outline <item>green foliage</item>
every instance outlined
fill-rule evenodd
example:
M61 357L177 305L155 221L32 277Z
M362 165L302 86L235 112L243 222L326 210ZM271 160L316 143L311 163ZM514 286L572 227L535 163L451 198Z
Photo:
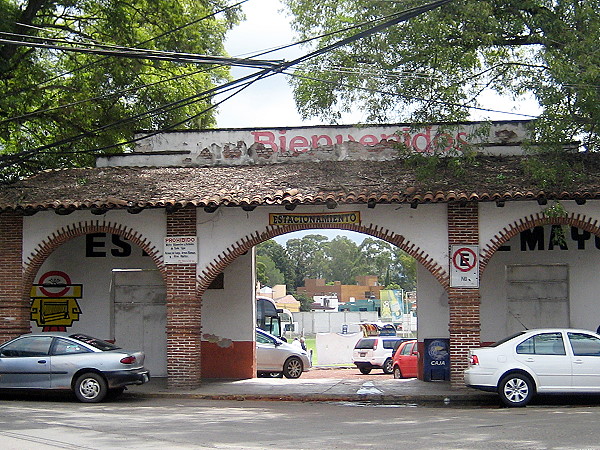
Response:
M223 67L199 67L195 65L163 61L98 56L92 54L23 47L0 43L0 153L5 155L31 151L31 157L2 170L0 176L5 179L27 175L41 169L93 165L93 149L111 146L131 139L133 131L141 129L156 130L195 116L211 105L210 97L175 108L165 108L158 114L127 122L123 120L201 92L229 79L229 70ZM226 1L189 0L75 1L69 0L47 1L0 0L0 31L27 35L33 38L49 38L76 42L81 47L94 43L109 45L213 55L224 55L223 41L226 33L239 19L239 12L198 20L225 7ZM213 113L206 113L180 127L201 128L213 126L215 122ZM38 151L42 147L63 141L61 145ZM121 152L128 148L118 147L110 152Z
M537 186L541 189L561 188L567 188L576 182L585 182L587 177L584 169L580 161L575 161L570 158L561 150L543 151L523 159L521 163L526 178L531 180Z
M311 306L313 302L313 300L305 294L301 293L296 295L296 299L300 302L300 312L308 312L312 310Z
M300 239L292 239L288 240L285 247L290 267L290 279L286 278L288 285L293 289L299 286L303 286L305 278L324 278L324 266L326 261L324 243L327 239L324 235L306 235Z
M416 286L416 261L402 250L384 241L366 237L359 246L352 240L343 236L337 236L330 241L323 235L308 235L298 239L291 239L287 241L285 248L273 240L266 241L257 246L257 277L263 285L286 284L289 290L295 292L299 286L304 286L305 278L314 278L325 279L328 286L337 280L343 284L356 284L356 276L377 275L381 283L388 284L394 283L404 290L414 290ZM267 273L270 262L284 275L284 283L273 283Z
M478 106L479 95L487 88L515 98L530 92L543 108L543 115L534 123L533 138L538 143L568 143L581 140L585 150L600 150L600 52L596 51L600 37L600 0L457 0L424 14L342 47L309 61L297 70L298 77L293 80L296 102L303 117L319 117L335 123L344 111L359 109L366 115L366 122L383 121L439 122L466 120L470 111L463 106ZM321 47L357 33L357 29L333 32L421 5L423 1L407 0L400 2L373 0L284 0L299 39L322 36L308 45Z
M554 201L552 204L543 210L544 215L549 218L554 219L558 219L566 217L568 214L563 204L558 201ZM566 248L566 233L567 231L566 226L558 226L554 225L552 228L552 243L555 245Z
M261 284L263 286L269 286L271 287L276 285L285 284L285 281L283 273L276 266L274 261L270 257L266 256L256 256L256 263L257 279Z

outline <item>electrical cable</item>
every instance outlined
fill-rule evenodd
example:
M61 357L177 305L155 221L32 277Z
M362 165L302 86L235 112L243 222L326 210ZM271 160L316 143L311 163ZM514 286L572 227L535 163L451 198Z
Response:
M136 45L143 45L154 40L168 35L186 28L197 23L215 16L219 14L230 10L245 3L250 0L241 0L236 3L211 13L192 21L153 37L140 42ZM77 68L57 75L36 85L38 87L54 80L92 66L93 65L99 63L108 58L108 56L104 56L106 57L100 58L96 61L85 64ZM26 24L18 23L20 26L32 28L45 31L45 29Z
M281 63L278 69L269 68L265 68L258 72L224 84L219 87L210 89L201 94L188 97L185 101L203 94L209 95L213 94L222 88L239 84L248 80L255 78L252 83L256 81L273 75L302 62L365 37L434 9L440 7L454 0L440 0L396 14L393 18L371 28L321 48L288 62ZM10 155L13 160L15 156L20 158L63 144L65 140L58 143L54 143L39 147L25 152L21 152ZM124 145L123 142L102 148L103 150ZM172 126L178 126L190 120L189 118ZM78 138L91 135L89 133L83 133L77 137ZM84 152L87 153L97 151L100 149L95 149ZM0 167L5 167L8 162L5 164L1 164ZM7 159L0 156L0 161ZM80 150L72 153L82 153ZM76 138L69 138L70 141ZM230 99L233 95L226 98ZM156 134L161 133L158 130Z
M90 101L100 100L113 97L120 94L170 81L176 80L184 77L198 74L204 72L204 70L180 75L153 83L150 83L119 91L114 92L103 96L97 96L92 98L54 107L23 114L22 115L0 120L0 124L16 120L21 120L25 118L44 113L70 107ZM153 37L140 42L136 45L142 45L186 28L195 24L241 5L250 0L241 0L236 3L209 14ZM75 73L80 70L83 70L110 58L110 56L105 56L95 61L82 65L77 68L54 76L42 82L36 84L35 88L38 89L44 85L59 78ZM46 29L27 24L23 24L17 22L17 24L23 27L42 31L46 31ZM0 34L13 34L11 33L6 33L0 32ZM225 67L222 65L213 68Z
M338 30L330 32L294 43L259 51L247 54L253 58L295 46L302 45L311 41L342 33L376 23L386 19L397 17L398 13L394 13L387 16L365 22ZM151 83L119 91L109 94L56 107L37 111L23 115L0 120L0 124L12 121L17 120L51 111L69 107L89 101L99 100L113 97L121 93L125 93L132 90L144 88L154 84ZM249 0L244 0L222 10L189 23L173 30L181 29L195 23L244 3ZM175 79L200 73L199 71L182 75L157 82L155 84L171 81ZM149 42L162 36L170 34L172 31L170 31L142 42L141 44ZM81 67L87 67L110 57L106 56L97 61ZM65 74L76 72L72 71ZM56 76L50 80L56 79ZM37 29L39 27L32 27Z
M74 52L98 55L123 57L135 59L143 59L196 64L218 64L230 66L237 66L253 68L262 68L266 67L273 68L279 67L282 61L271 61L244 59L214 56L200 55L177 52L171 52L114 46L96 45L97 48L73 47L68 47L40 42L22 41L13 40L0 37L0 43L30 47ZM0 32L0 35L8 33Z
M452 106L480 111L499 113L524 117L537 118L538 116L522 113L503 111L486 108L455 103L438 100L428 99L421 97L413 96L409 96L399 93L370 88L337 82L306 76L284 71L282 73L288 76L315 81L326 84L345 87L351 89L360 90L385 95L400 97L424 102L448 106Z
M258 72L207 90L189 97L144 112L120 121L114 122L83 133L32 149L27 151L16 153L0 155L0 168L4 168L17 162L23 162L23 157L41 153L49 153L45 150L73 142L82 138L92 136L98 132L131 122L146 116L160 113L164 111L166 107L173 107L176 105L188 105L210 97L222 90L226 91L234 88L238 85L247 82L252 83L257 80L275 74L269 69L264 69ZM98 148L86 151L77 150L69 154L83 154L98 151ZM118 147L129 143L129 141L115 144L101 148L104 149ZM162 130L169 129L182 124L192 119L188 118L185 120L164 128ZM211 106L207 111L213 109Z

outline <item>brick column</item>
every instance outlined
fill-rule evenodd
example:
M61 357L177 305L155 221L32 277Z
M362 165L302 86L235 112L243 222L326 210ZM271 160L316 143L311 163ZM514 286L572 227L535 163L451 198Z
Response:
M468 367L468 352L469 348L480 346L480 293L478 288L450 288L448 289L449 307L449 329L450 337L451 383L452 387L463 387L463 371ZM478 215L478 203L470 203L463 206L459 204L448 203L448 231L449 245L479 245Z
M167 361L168 383L169 388L199 386L201 381L201 309L200 300L197 296L196 265L192 264L165 265L167 276ZM186 208L172 213L167 212L167 236L196 236L196 208Z
M23 236L23 215L9 212L0 213L0 271L0 343L24 333L30 332L30 305L29 298L24 291L23 282L23 264L22 260L23 246L22 242Z

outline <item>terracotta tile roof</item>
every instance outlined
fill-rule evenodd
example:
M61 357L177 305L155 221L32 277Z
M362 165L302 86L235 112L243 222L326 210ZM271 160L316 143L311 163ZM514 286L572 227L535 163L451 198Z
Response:
M573 199L580 200L600 198L600 157L596 155L574 155L580 160L584 181L573 182L568 188L541 190L524 174L520 157L480 156L472 167L467 167L463 177L452 175L450 171L439 170L433 180L420 181L415 174L415 169L401 160L387 161L351 161L262 165L230 167L201 167L185 168L163 167L124 167L68 169L44 172L28 179L0 187L0 210L24 210L28 213L46 209L66 210L79 209L92 209L96 211L117 208L145 208L195 205L200 207L237 206L248 208L264 205L315 204L354 204L407 203L411 204L478 201L511 201L533 199Z

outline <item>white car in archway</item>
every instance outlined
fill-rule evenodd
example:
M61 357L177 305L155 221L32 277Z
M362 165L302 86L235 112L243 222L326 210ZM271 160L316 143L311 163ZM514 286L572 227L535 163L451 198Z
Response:
M299 347L289 344L274 336L258 328L256 330L256 350L257 372L259 375L266 374L273 376L284 376L287 378L299 378L304 371L308 370L311 366L311 361L308 352Z

